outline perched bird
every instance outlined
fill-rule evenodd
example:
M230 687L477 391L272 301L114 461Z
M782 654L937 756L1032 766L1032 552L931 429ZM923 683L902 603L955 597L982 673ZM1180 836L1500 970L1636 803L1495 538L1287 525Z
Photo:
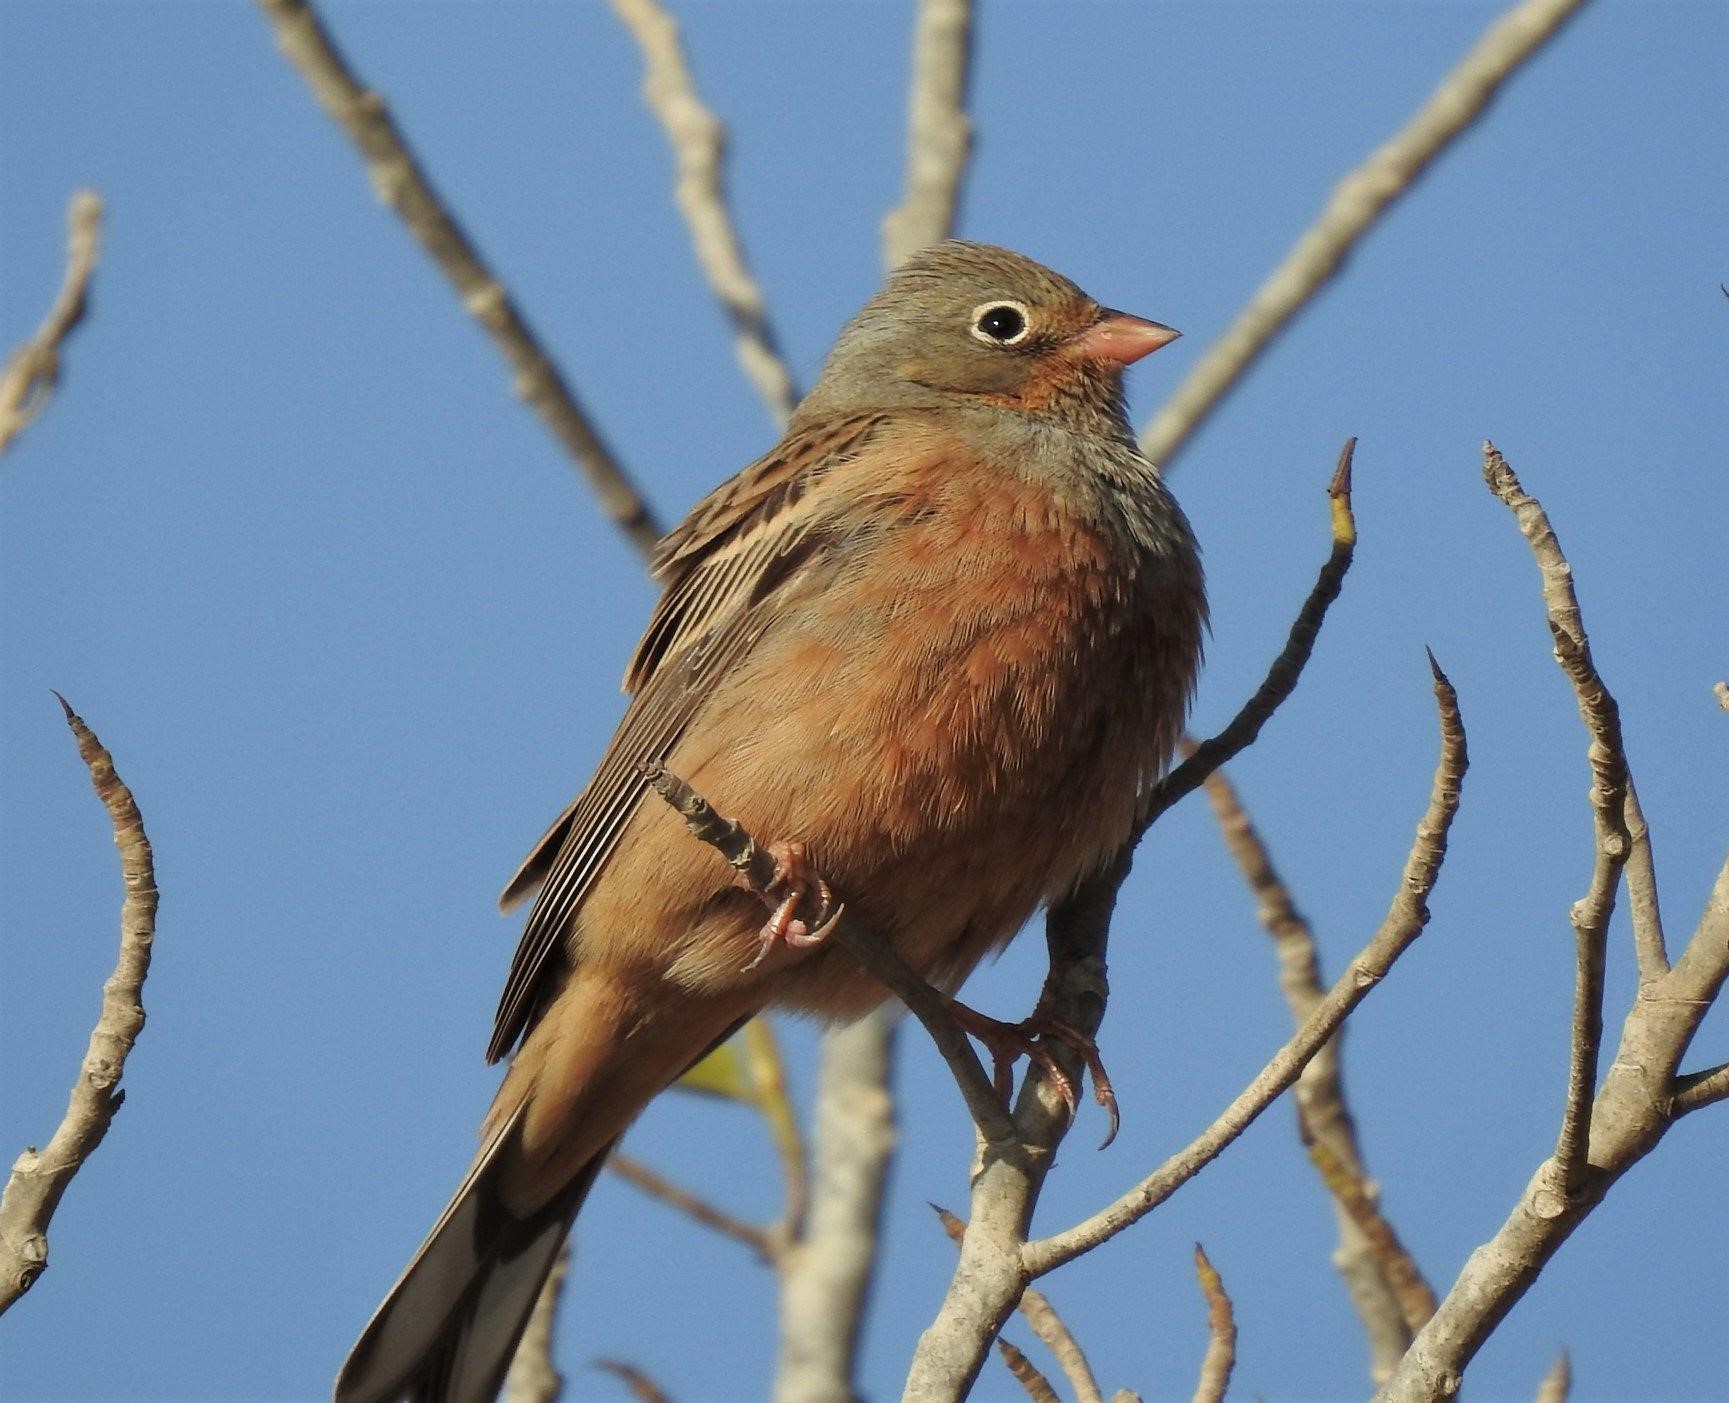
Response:
M489 1060L515 1054L481 1131L482 1147L449 1206L354 1348L335 1387L339 1403L416 1399L469 1403L493 1399L551 1261L608 1152L650 1099L750 1016L769 1006L850 1020L887 997L842 948L815 940L817 876L924 977L949 992L1034 914L1098 869L1126 841L1140 796L1168 763L1193 689L1206 617L1202 576L1190 526L1132 436L1122 398L1123 367L1174 339L1170 328L1105 308L1061 275L1006 249L952 240L913 256L845 328L779 444L702 501L660 545L655 569L664 589L624 679L632 700L592 780L540 841L504 892L504 906L538 893L500 1001ZM644 762L660 762L784 857L786 905L765 930L763 905L644 783Z

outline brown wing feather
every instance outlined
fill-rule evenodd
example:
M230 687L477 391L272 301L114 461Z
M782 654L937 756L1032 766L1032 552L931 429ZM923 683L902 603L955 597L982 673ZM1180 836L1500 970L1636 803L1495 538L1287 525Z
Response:
M655 570L668 582L626 676L626 688L636 694L589 784L547 831L500 898L506 907L540 886L502 993L487 1057L494 1062L517 1045L568 968L565 935L645 791L643 763L665 759L719 680L768 629L777 611L771 596L821 549L830 526L806 497L809 486L838 463L855 455L882 424L881 416L869 415L787 438L776 451L710 494L663 543Z

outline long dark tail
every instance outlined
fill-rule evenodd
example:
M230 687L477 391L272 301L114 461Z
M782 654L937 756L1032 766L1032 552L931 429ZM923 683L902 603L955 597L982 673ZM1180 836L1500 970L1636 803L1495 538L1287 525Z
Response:
M605 1151L588 1164L562 1193L528 1218L514 1217L504 1206L495 1187L501 1151L515 1134L515 1115L487 1143L431 1233L364 1330L344 1364L333 1391L337 1403L494 1403L540 1290L575 1217L606 1158Z

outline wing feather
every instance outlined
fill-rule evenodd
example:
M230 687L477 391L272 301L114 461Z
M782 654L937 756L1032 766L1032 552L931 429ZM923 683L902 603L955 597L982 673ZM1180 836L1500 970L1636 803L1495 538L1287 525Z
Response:
M550 828L513 878L501 901L507 906L539 888L498 1006L487 1060L496 1062L518 1044L564 976L570 959L566 935L644 793L643 765L665 759L718 683L773 623L779 591L805 567L832 536L833 524L807 494L811 484L858 452L883 423L881 415L865 415L787 438L777 450L708 496L663 543L655 570L667 583L625 679L634 697L591 781Z

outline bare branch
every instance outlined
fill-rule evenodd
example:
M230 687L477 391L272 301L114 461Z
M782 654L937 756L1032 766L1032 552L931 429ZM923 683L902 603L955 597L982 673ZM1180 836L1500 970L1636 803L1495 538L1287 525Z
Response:
M889 946L838 905L830 921L830 939L847 948L869 974L901 999L925 1027L954 1074L982 1135L988 1140L1012 1140L1013 1129L969 1040L949 1011L946 999L916 974ZM718 850L755 893L765 894L774 881L774 860L740 825L720 815L682 779L657 765L648 765L643 771L650 787L684 818L693 835Z
M1345 1162L1329 1144L1310 1134L1304 1121L1305 1139L1311 1159L1330 1193L1366 1241L1383 1278L1391 1292L1408 1336L1413 1334L1435 1313L1436 1297L1390 1223L1381 1212L1361 1171Z
M1563 1349L1548 1373L1542 1381L1535 1396L1535 1403L1568 1403L1572 1384L1572 1373L1569 1354Z
M631 1157L621 1153L614 1153L608 1161L608 1168L639 1190L685 1214L700 1224L749 1247L766 1262L773 1263L778 1255L778 1243L770 1231L732 1215Z
M644 98L666 132L676 163L675 197L687 225L699 265L733 327L738 358L745 374L779 425L787 423L800 397L771 325L763 292L748 266L728 205L725 184L726 127L701 100L681 42L678 24L658 0L613 0L613 8L635 37L645 60Z
M625 1383L633 1399L640 1403L671 1403L670 1397L641 1369L626 1361L614 1359L602 1358L593 1361L594 1367L615 1376Z
M441 199L392 118L382 96L364 86L347 63L309 0L258 0L275 31L278 47L307 82L317 100L356 145L368 169L377 196L394 210L458 294L466 310L484 328L515 372L515 391L533 409L579 467L605 513L628 536L641 554L650 557L661 533L645 501L586 414L566 381L505 289Z
M815 1180L806 1230L781 1260L780 1352L775 1381L776 1403L853 1403L855 1365L864 1312L876 1265L879 1224L889 1163L897 1140L893 1098L889 1091L892 1013L883 1008L847 1026L830 1031L822 1038L815 1119Z
M971 147L971 123L966 111L972 44L972 0L920 0L914 43L913 70L909 106L909 143L907 178L902 204L885 218L883 225L884 261L892 270L917 250L952 236Z
M1197 1278L1208 1308L1209 1343L1204 1355L1193 1403L1222 1403L1235 1362L1237 1332L1232 1304L1225 1290L1220 1276L1198 1242L1193 1250Z
M111 755L65 700L59 698L96 792L110 816L125 892L120 915L120 947L115 969L103 987L102 1006L63 1119L42 1151L28 1147L15 1162L0 1199L0 1314L29 1289L48 1265L48 1225L69 1183L103 1140L126 1094L119 1086L127 1058L146 1020L140 994L149 970L158 900L151 849L135 800L114 769Z
M1273 340L1339 270L1355 247L1396 200L1412 187L1442 152L1475 122L1504 83L1548 42L1585 0L1522 0L1493 24L1404 127L1336 186L1321 214L1263 284L1221 339L1206 353L1143 433L1140 446L1151 460L1168 467L1189 438L1239 382Z
M1234 1141L1297 1077L1309 1061L1419 935L1429 919L1427 899L1439 874L1468 759L1465 736L1452 686L1435 667L1435 690L1443 741L1429 803L1417 829L1397 892L1383 923L1299 1031L1203 1133L1115 1202L1070 1229L1025 1245L1023 1267L1030 1276L1038 1277L1103 1243L1157 1207Z
M1253 743L1265 723L1293 691L1310 656L1329 607L1338 596L1353 557L1357 532L1351 505L1351 486L1356 438L1348 439L1328 488L1332 528L1332 550L1290 630L1286 642L1257 691L1219 734L1196 744L1186 758L1151 790L1130 845L1131 849L1162 814L1205 782L1208 775Z
M1677 1078L1676 1070L1701 1022L1729 979L1729 863L1723 863L1693 935L1672 968L1647 976L1651 952L1647 947L1638 994L1624 1022L1619 1045L1587 1113L1576 1112L1570 1100L1567 1120L1585 1137L1577 1174L1569 1177L1559 1163L1567 1137L1552 1158L1539 1165L1514 1207L1490 1240L1476 1249L1378 1397L1389 1403L1416 1403L1456 1393L1468 1363L1515 1302L1529 1289L1556 1251L1626 1172L1656 1146L1676 1119L1713 1098L1701 1094L1708 1089L1729 1097L1729 1078L1719 1069ZM1599 856L1625 809L1606 798L1597 749L1618 750L1605 740L1607 724L1564 563L1547 522L1526 508L1520 517L1541 563L1557 656L1573 680L1593 741L1593 805L1596 812ZM1516 483L1491 461L1490 483L1524 505ZM1578 1085L1578 1028L1601 1023L1601 1002L1591 1017L1574 1019L1575 1057L1569 1087Z
M570 1263L570 1249L568 1239L559 1249L550 1272L543 1285L506 1377L501 1403L557 1403L563 1392L564 1381L555 1364L555 1330L558 1305Z
M1050 1382L1031 1362L1021 1350L1006 1339L998 1337L997 1347L1009 1371L1022 1386L1028 1397L1035 1403L1063 1403Z
M1675 1084L1676 1090L1672 1105L1673 1115L1679 1117L1729 1098L1729 1061L1708 1069L1677 1077Z
M1270 936L1279 967L1279 983L1298 1028L1325 997L1318 954L1312 932L1274 866L1269 851L1241 803L1234 787L1221 769L1207 778L1206 787L1223 839L1256 901L1257 917ZM1332 1193L1341 1239L1333 1258L1362 1322L1369 1345L1371 1379L1384 1382L1411 1341L1412 1331L1375 1250L1358 1217L1336 1191ZM1367 1180L1355 1125L1344 1091L1342 1067L1343 1028L1306 1065L1294 1088L1299 1125L1336 1162L1371 1209L1379 1214L1374 1187Z
M13 352L0 375L0 454L4 453L28 424L43 410L58 382L61 366L60 353L65 341L87 312L89 287L99 253L103 203L98 195L86 189L75 192L67 209L68 241L67 265L61 285L49 312L34 335Z
M1075 1391L1076 1403L1103 1403L1103 1396L1089 1362L1079 1344L1046 1295L1030 1285L1023 1290L1018 1307L1029 1326L1055 1357L1067 1380ZM963 1244L966 1224L948 1210L932 1204L944 1230L957 1247Z
M1590 796L1596 837L1593 871L1586 896L1571 909L1576 945L1576 986L1566 1107L1555 1158L1564 1196L1577 1191L1583 1174L1602 1033L1602 1002L1607 930L1621 873L1631 846L1625 814L1628 773L1617 706L1595 669L1572 581L1572 573L1543 507L1525 492L1510 466L1492 444L1484 444L1484 477L1491 489L1512 512L1537 561L1557 660L1572 684L1590 739L1588 754L1594 780ZM1669 967L1660 931L1636 928L1637 957L1642 981L1657 980Z

